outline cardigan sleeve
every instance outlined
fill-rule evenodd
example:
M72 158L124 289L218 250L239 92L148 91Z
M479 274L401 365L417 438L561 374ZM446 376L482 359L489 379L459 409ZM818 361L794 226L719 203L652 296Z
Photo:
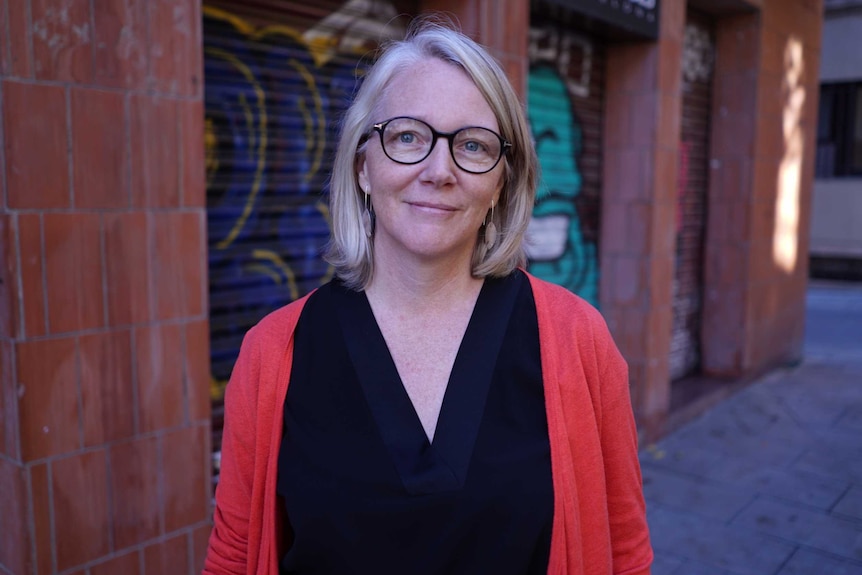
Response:
M642 488L642 478L638 459L637 432L631 405L627 365L602 321L601 327L606 335L606 349L600 369L601 403L600 434L605 472L609 525L611 533L613 562L613 574L618 575L649 575L653 556L646 519L645 504Z
M255 392L260 374L260 357L258 341L253 327L245 337L225 392L225 418L222 442L221 469L217 488L213 524L203 575L245 574L247 570L255 461Z

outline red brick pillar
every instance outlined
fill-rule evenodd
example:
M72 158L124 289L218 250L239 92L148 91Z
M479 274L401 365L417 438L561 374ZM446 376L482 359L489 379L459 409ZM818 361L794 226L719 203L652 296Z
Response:
M677 191L677 165L680 131L681 97L681 56L685 17L685 0L663 0L661 4L660 36L657 41L611 45L608 49L601 240L601 308L616 340L629 364L634 408L639 422L649 437L662 425L670 404L669 359L672 318L672 281L674 266L674 222Z
M804 329L804 313L809 233L809 219L816 139L819 58L823 3L818 0L763 0L761 12L719 20L712 128L712 162L706 255L703 342L703 370L709 374L731 376L758 372L779 362L800 359Z
M703 371L709 375L737 377L743 373L746 342L746 324L749 276L751 199L756 160L754 156L756 139L761 16L758 12L719 19L716 28L716 63L714 75L710 180L707 212L708 220L705 252L703 325L702 329Z
M68 1L10 0L0 8L0 139L0 469L0 574L91 573L190 574L197 570L206 537L210 495L209 458L208 344L200 4L195 0Z
M529 14L529 0L422 0L420 9L442 12L454 17L465 33L488 48L502 65L516 90L522 97L526 98L526 80L528 72Z
M759 83L756 104L757 132L755 142L755 162L752 183L748 288L744 365L746 369L757 371L776 363L801 359L805 320L805 291L807 286L809 229L816 145L822 12L822 0L764 0L760 43Z

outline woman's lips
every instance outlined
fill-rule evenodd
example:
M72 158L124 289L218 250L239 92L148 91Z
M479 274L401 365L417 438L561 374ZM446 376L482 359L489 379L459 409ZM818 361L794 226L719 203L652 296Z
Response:
M425 211L444 212L450 212L457 211L455 207L449 205L430 202L406 202L411 206Z

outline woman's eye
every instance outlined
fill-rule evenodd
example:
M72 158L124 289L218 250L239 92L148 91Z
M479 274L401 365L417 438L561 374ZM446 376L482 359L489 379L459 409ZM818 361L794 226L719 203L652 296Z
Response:
M483 147L480 142L474 141L466 141L463 146L466 151L471 152L478 152L482 151Z
M398 137L399 142L407 144L413 143L415 139L415 135L411 133L406 132L402 132Z

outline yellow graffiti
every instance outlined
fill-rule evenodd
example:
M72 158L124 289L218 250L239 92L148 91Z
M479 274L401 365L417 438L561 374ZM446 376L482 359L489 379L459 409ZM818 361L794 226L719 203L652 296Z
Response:
M219 165L219 160L217 154L217 137L215 133L215 129L211 118L205 118L205 125L204 139L205 147L205 166L207 178L206 186L208 190L211 186L211 177L218 171Z
M204 16L226 22L231 25L238 31L253 40L259 40L265 37L280 34L306 45L317 67L322 67L333 57L339 42L338 38L319 36L308 40L296 29L283 25L270 25L259 28L253 24L234 14L212 6L203 6L203 12Z
M308 112L304 105L304 102L300 101L303 118L305 122L307 147L311 146L310 142L317 142L317 146L314 152L314 157L312 165L304 177L306 184L315 175L320 167L324 150L325 138L325 129L324 122L320 121L317 122L317 133L315 138L313 130L314 119ZM318 118L323 118L323 105L313 76L304 65L294 59L290 59L289 63L302 76L313 95L315 110Z
M268 266L264 264L251 264L243 267L244 271L257 273L268 276L274 283L279 285L282 284L282 276L278 272L273 270Z
M255 27L247 22L243 19L227 11L211 6L203 6L202 10L205 17L209 17L215 19L222 20L229 23L236 29L245 35L252 36L255 32Z
M248 155L249 159L253 159L253 152L257 139L253 124L254 123L253 114L244 93L240 93L238 97L241 108L242 107L249 137Z
M257 249L252 251L252 256L256 259L261 259L269 261L276 266L276 268L282 272L283 276L287 279L288 287L290 291L291 299L295 300L299 298L299 293L294 272L284 260L275 252L271 250Z
M260 130L260 139L258 143L257 158L257 165L251 189L242 213L238 220L227 236L216 244L217 249L225 249L231 245L243 228L253 208L254 202L261 186L266 159L265 153L267 142L266 136L267 118L265 103L265 93L249 68L232 54L217 48L206 48L206 52L216 57L222 58L236 67L246 78L253 87L257 98Z
M227 378L223 380L216 379L211 373L210 378L209 391L210 399L213 401L218 401L223 399L228 382Z

